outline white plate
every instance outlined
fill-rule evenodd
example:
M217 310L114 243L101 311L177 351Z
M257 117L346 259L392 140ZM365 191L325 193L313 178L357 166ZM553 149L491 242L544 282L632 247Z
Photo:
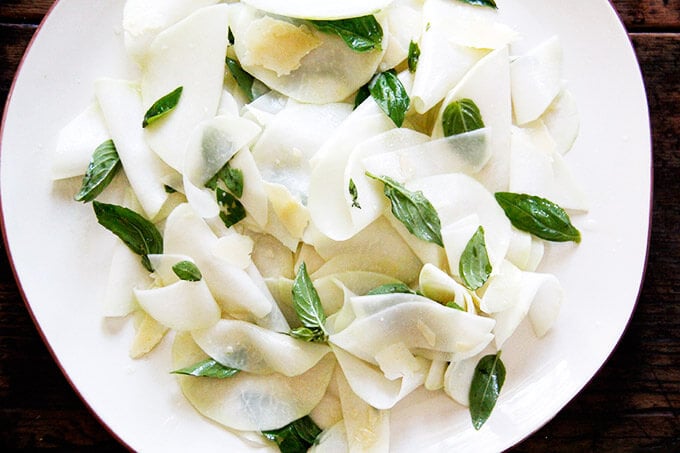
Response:
M556 272L569 296L553 332L538 341L526 330L513 337L503 350L508 376L499 403L486 425L478 432L472 428L467 411L447 398L421 392L410 396L393 414L394 451L451 451L455 450L498 451L515 444L550 420L593 376L616 345L634 309L645 264L649 228L651 172L649 120L643 84L631 44L610 4L604 0L498 0L504 19L526 35L528 44L555 34L561 36L565 59L565 75L579 105L582 123L581 135L567 159L593 201L589 215L572 218L584 235L578 248L567 245L551 246L543 270ZM183 398L170 371L168 341L148 358L134 361L127 357L132 331L130 321L103 321L97 301L107 272L114 237L96 224L91 207L71 201L77 185L50 181L50 158L59 129L92 100L92 83L97 76L134 77L136 68L121 64L123 53L120 23L123 0L72 0L59 2L43 24L21 67L7 106L3 129L0 179L6 241L27 303L58 362L79 393L101 419L125 444L138 451L214 450L239 445L233 435L198 415Z

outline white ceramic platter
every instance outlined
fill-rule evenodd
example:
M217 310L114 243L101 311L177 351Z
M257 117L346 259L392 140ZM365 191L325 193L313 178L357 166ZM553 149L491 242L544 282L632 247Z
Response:
M472 428L467 410L446 397L417 391L393 410L392 451L498 451L510 447L546 423L590 380L616 345L634 309L644 269L648 241L651 186L651 159L648 111L640 72L629 40L613 9L606 0L498 0L503 22L516 27L525 36L527 46L557 33L564 48L565 76L580 108L582 131L567 160L593 200L590 213L572 218L583 234L582 244L550 246L542 270L556 273L566 289L568 299L553 330L539 341L525 327L504 346L503 357L509 373L499 403L490 419L479 432ZM96 223L91 207L71 201L78 183L52 183L49 164L59 129L93 99L93 80L99 76L136 77L136 68L124 59L121 25L123 0L71 0L58 2L38 32L19 71L4 117L0 174L5 239L27 304L55 357L77 391L110 430L135 451L237 450L244 448L232 434L198 415L183 398L170 370L169 338L147 358L134 361L127 357L132 330L131 320L103 320L98 302L115 238Z

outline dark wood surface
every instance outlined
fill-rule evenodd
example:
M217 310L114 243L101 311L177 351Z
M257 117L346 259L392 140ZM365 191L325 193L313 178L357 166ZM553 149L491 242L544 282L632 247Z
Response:
M624 336L610 358L587 386L552 421L514 448L513 452L595 452L680 451L680 272L680 0L611 0L629 32L641 66L648 96L653 137L654 185L652 231L648 265L637 308ZM66 451L120 451L124 449L90 412L69 385L50 355L35 327L19 293L3 245L0 255L0 448L4 451L51 449ZM53 0L0 0L0 105L4 105L7 94L23 53L38 25L52 4Z

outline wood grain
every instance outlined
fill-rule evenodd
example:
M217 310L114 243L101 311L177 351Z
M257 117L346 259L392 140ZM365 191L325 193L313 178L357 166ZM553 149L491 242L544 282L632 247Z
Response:
M653 142L654 184L652 230L647 271L636 310L626 332L610 358L587 386L549 423L510 451L515 452L680 452L680 275L680 99L680 0L612 0L629 32L643 73L649 102ZM32 322L14 281L3 243L0 255L0 448L4 451L33 451L37 449L54 449L66 451L121 451L125 450L89 411L71 388L49 353ZM39 22L52 4L50 0L0 0L0 100L3 104L21 57Z

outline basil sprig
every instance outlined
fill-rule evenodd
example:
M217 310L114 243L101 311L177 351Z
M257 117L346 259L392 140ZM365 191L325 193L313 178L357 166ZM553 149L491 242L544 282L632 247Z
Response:
M190 261L181 261L172 266L173 271L181 280L186 281L196 282L202 280L202 275L200 271L196 265Z
M493 409L497 401L506 376L506 370L504 365L500 358L501 353L500 350L497 354L487 355L481 358L475 369L473 376L469 394L469 408L473 426L476 430L480 429L490 416Z
M459 272L466 287L471 290L475 290L484 285L491 273L492 269L487 252L483 227L480 225L468 242L461 256L459 263Z
M490 7L497 10L497 6L494 0L459 0L461 1L468 4L478 6L483 6Z
M178 374L196 377L204 377L222 379L232 377L241 371L238 369L225 366L214 360L209 358L187 367L172 371L171 374Z
M558 205L546 199L537 196L507 192L496 192L495 197L514 227L549 241L558 242L572 241L579 243L581 239L580 231L573 226L567 213Z
M335 20L311 20L310 22L320 31L324 33L337 35L346 43L349 48L357 52L365 52L382 49L383 29L373 14L359 17Z
M467 98L451 102L445 109L442 116L442 124L444 136L448 137L454 135L460 134L483 128L484 124L479 108L472 100Z
M237 83L239 87L245 95L249 102L251 102L255 99L255 95L253 91L253 86L255 79L253 76L244 70L238 61L229 57L226 57L226 63L227 67Z
M410 99L405 88L399 79L395 70L392 69L378 74L372 78L368 85L368 90L375 101L394 123L397 127L401 127L404 121L406 113L410 105Z
M296 313L302 324L302 327L291 330L290 335L296 338L311 342L323 342L327 340L328 335L325 329L326 316L317 291L314 287L306 269L306 265L304 262L300 265L292 286L293 305Z
M81 188L74 198L77 201L88 202L93 200L108 186L122 166L118 153L112 140L107 140L98 146L95 150L82 181Z
M142 124L143 129L165 116L177 106L181 97L184 88L181 86L157 100L148 110L145 115Z
M396 294L419 294L414 291L407 285L398 281L397 283L390 283L379 286L369 291L366 295L373 295Z
M305 416L279 429L263 431L262 434L269 440L276 443L282 453L304 453L313 445L322 431L313 421L309 416Z
M222 181L225 185L235 196L239 198L242 196L244 187L244 180L243 173L241 169L231 167L230 163L228 161L214 176L205 183L205 187L215 190L217 189L219 181Z
M361 205L358 201L358 191L355 183L353 179L351 178L350 178L348 190L350 195L352 198L352 202L351 206L355 208L361 209Z
M443 247L443 240L441 234L441 223L438 215L435 209L421 191L411 192L402 185L388 176L377 176L366 171L366 176L384 183L384 193L391 203L391 210L393 214L407 229L410 233L427 242L433 243Z
M245 218L247 213L242 203L232 194L218 187L216 190L216 195L217 201L221 209L219 215L226 227L231 227Z
M412 73L416 71L421 52L419 46L417 42L411 41L409 44L408 54L407 61L409 71Z
M142 263L146 269L153 273L154 270L148 258L148 254L161 254L163 251L163 239L160 233L153 223L134 211L125 207L93 201L93 206L96 217L99 223L117 236L135 253L142 257Z

